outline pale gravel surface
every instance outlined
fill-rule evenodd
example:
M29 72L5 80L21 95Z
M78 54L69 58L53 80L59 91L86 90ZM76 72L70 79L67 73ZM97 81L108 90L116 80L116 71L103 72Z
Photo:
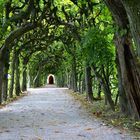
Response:
M0 110L0 140L132 140L133 138L128 134L124 131L119 130L110 126L105 125L97 119L89 117L85 110L83 110L78 102L74 100L72 96L67 93L68 89L62 88L38 88L34 89L29 89L29 95L22 98L8 105Z

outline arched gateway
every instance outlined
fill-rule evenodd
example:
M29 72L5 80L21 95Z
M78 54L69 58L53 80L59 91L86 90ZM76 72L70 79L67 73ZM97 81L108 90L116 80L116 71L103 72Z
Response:
M55 84L55 79L54 75L50 74L49 74L47 78L47 84Z

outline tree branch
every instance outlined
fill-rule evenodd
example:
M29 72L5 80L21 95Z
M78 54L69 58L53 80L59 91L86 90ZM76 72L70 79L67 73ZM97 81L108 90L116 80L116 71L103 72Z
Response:
M36 23L30 23L26 24L26 25L19 28L11 32L7 38L6 37L5 42L3 46L0 50L0 56L1 54L4 48L5 49L7 46L8 48L10 44L17 38L18 38L27 32L36 28L40 25Z

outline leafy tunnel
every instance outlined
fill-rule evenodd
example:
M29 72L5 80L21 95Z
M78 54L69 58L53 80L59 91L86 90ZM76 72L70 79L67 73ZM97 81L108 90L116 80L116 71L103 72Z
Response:
M19 96L23 92L27 90L27 87L39 87L48 84L55 84L60 87L67 87L82 94L86 93L86 97L90 102L94 102L94 100L99 100L103 98L110 107L111 110L115 111L117 105L121 113L132 117L138 120L140 119L140 72L139 67L140 61L140 46L139 42L140 38L140 19L137 13L140 2L135 0L132 2L124 0L114 0L110 1L106 0L83 0L31 0L1 0L0 3L0 104L15 96ZM54 78L53 76L47 77L50 73L56 77Z

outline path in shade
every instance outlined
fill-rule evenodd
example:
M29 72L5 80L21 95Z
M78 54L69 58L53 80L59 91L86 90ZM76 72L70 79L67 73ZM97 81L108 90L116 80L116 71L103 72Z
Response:
M72 98L67 92L68 89L62 88L50 88L44 88L29 89L29 95L22 98L8 105L4 108L0 110L0 140L129 140L133 139L126 133L116 129L112 127L106 126L101 122L100 122L94 118L90 118L86 112L81 108L79 103Z

